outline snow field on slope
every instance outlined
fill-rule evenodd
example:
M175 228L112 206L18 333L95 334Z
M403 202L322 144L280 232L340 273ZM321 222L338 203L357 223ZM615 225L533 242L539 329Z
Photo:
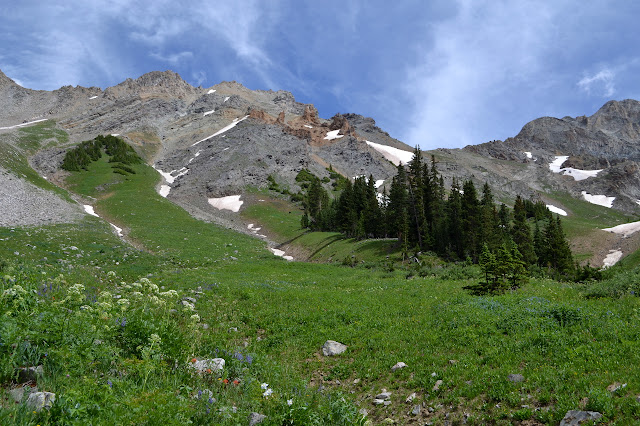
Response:
M573 177L577 181L585 180L591 177L595 177L603 169L597 170L583 170L572 168L561 168L561 166L570 156L556 156L554 161L549 164L550 170L554 173L559 173Z
M640 221L635 222L627 223L608 228L602 229L605 231L621 235L625 238L640 230Z
M47 120L48 119L40 119L33 121L24 123L6 127L0 127L0 130L7 130L24 127Z
M413 158L413 152L406 151L402 150L392 147L375 143L369 141L365 141L367 144L380 153L388 160L397 166L400 164L406 164L410 162Z
M613 203L616 197L608 197L605 195L595 195L589 194L585 191L580 192L586 201L591 203L609 208L612 208Z
M237 118L235 119L228 125L219 130L215 133L191 145L194 146L198 144L211 138L221 134L231 129L237 125L239 123L249 117L249 115L247 115L239 119Z
M552 205L546 205L547 208L553 213L554 213L558 214L562 216L566 216L568 215L567 212L560 208Z
M344 135L339 135L340 130L332 130L334 131L329 131L324 138L326 140L331 140L338 139L344 137Z
M623 252L619 250L610 250L609 252L603 261L603 268L607 268L612 266L616 264L622 257L623 256Z
M208 198L208 203L212 206L220 210L224 209L229 210L233 212L238 212L240 208L244 202L240 200L241 195L233 195L231 196L222 197L216 198Z

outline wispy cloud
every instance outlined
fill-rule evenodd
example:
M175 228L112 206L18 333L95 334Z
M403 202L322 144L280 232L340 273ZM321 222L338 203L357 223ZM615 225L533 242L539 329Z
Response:
M481 133L498 117L491 117L490 110L501 111L511 90L520 90L522 85L535 85L543 65L543 53L552 34L552 13L538 2L483 2L457 1L458 9L453 18L443 21L431 27L434 47L423 52L419 65L408 69L405 89L415 108L410 120L411 124L403 136L406 142L412 145L419 144L424 148L451 147L483 142Z
M150 53L150 56L160 61L167 62L170 64L175 65L181 62L193 58L193 53L189 51L184 51L178 53L163 55L159 53Z
M615 81L616 74L615 70L605 68L592 75L585 75L577 84L583 91L590 95L597 91L599 95L607 98L612 96L615 92Z

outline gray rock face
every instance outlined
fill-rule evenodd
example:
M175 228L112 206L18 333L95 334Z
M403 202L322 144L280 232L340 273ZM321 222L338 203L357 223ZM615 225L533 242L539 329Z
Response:
M560 421L560 426L578 426L586 423L587 422L598 420L602 418L602 414L597 412L587 411L572 410L567 412L564 418Z
M38 380L38 377L44 374L44 370L42 365L38 366L34 366L21 368L18 375L18 379L19 383L24 383Z
M324 356L333 356L341 354L347 350L347 346L341 343L332 340L328 340L323 344L322 351Z
M47 409L51 408L54 402L56 397L55 393L47 392L34 392L29 395L26 403L28 407L38 412L43 409Z

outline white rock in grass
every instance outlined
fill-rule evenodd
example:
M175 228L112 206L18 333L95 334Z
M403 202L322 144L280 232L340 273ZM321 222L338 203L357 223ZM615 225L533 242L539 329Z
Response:
M437 380L434 385L432 391L438 391L440 387L443 383L443 380Z
M410 403L413 402L416 397L417 396L415 392L411 394L406 398L406 403Z
M27 406L34 410L38 412L44 408L48 409L52 407L52 406L55 401L55 393L47 392L34 392L29 395L27 402Z
M386 391L386 389L383 389L383 390L380 394L376 395L375 399L380 399L384 401L385 400L389 400L391 395L391 392Z
M209 368L213 372L218 371L222 371L225 366L225 360L222 358L213 358L215 359L210 359L196 360L196 362L192 363L191 367L195 369L197 372L202 373L206 372Z
M336 341L331 340L327 340L324 344L322 348L322 353L323 351L324 356L331 356L338 355L346 351L347 346L343 344Z
M393 372L399 369L401 369L407 367L407 365L403 362L398 362L391 368L391 372L392 370Z

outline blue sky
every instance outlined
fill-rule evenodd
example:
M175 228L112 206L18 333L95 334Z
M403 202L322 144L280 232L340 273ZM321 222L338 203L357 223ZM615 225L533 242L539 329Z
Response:
M97 86L105 88L150 71L172 69L191 84L206 87L233 79L252 89L290 90L300 102L315 104L324 119L338 113L353 112L374 118L379 126L401 141L427 149L462 146L515 136L526 122L541 116L592 115L607 99L640 99L640 25L640 1L451 1L404 0L306 1L213 1L139 0L135 2L120 0L18 1L0 0L0 70L27 88L52 90L65 85Z

